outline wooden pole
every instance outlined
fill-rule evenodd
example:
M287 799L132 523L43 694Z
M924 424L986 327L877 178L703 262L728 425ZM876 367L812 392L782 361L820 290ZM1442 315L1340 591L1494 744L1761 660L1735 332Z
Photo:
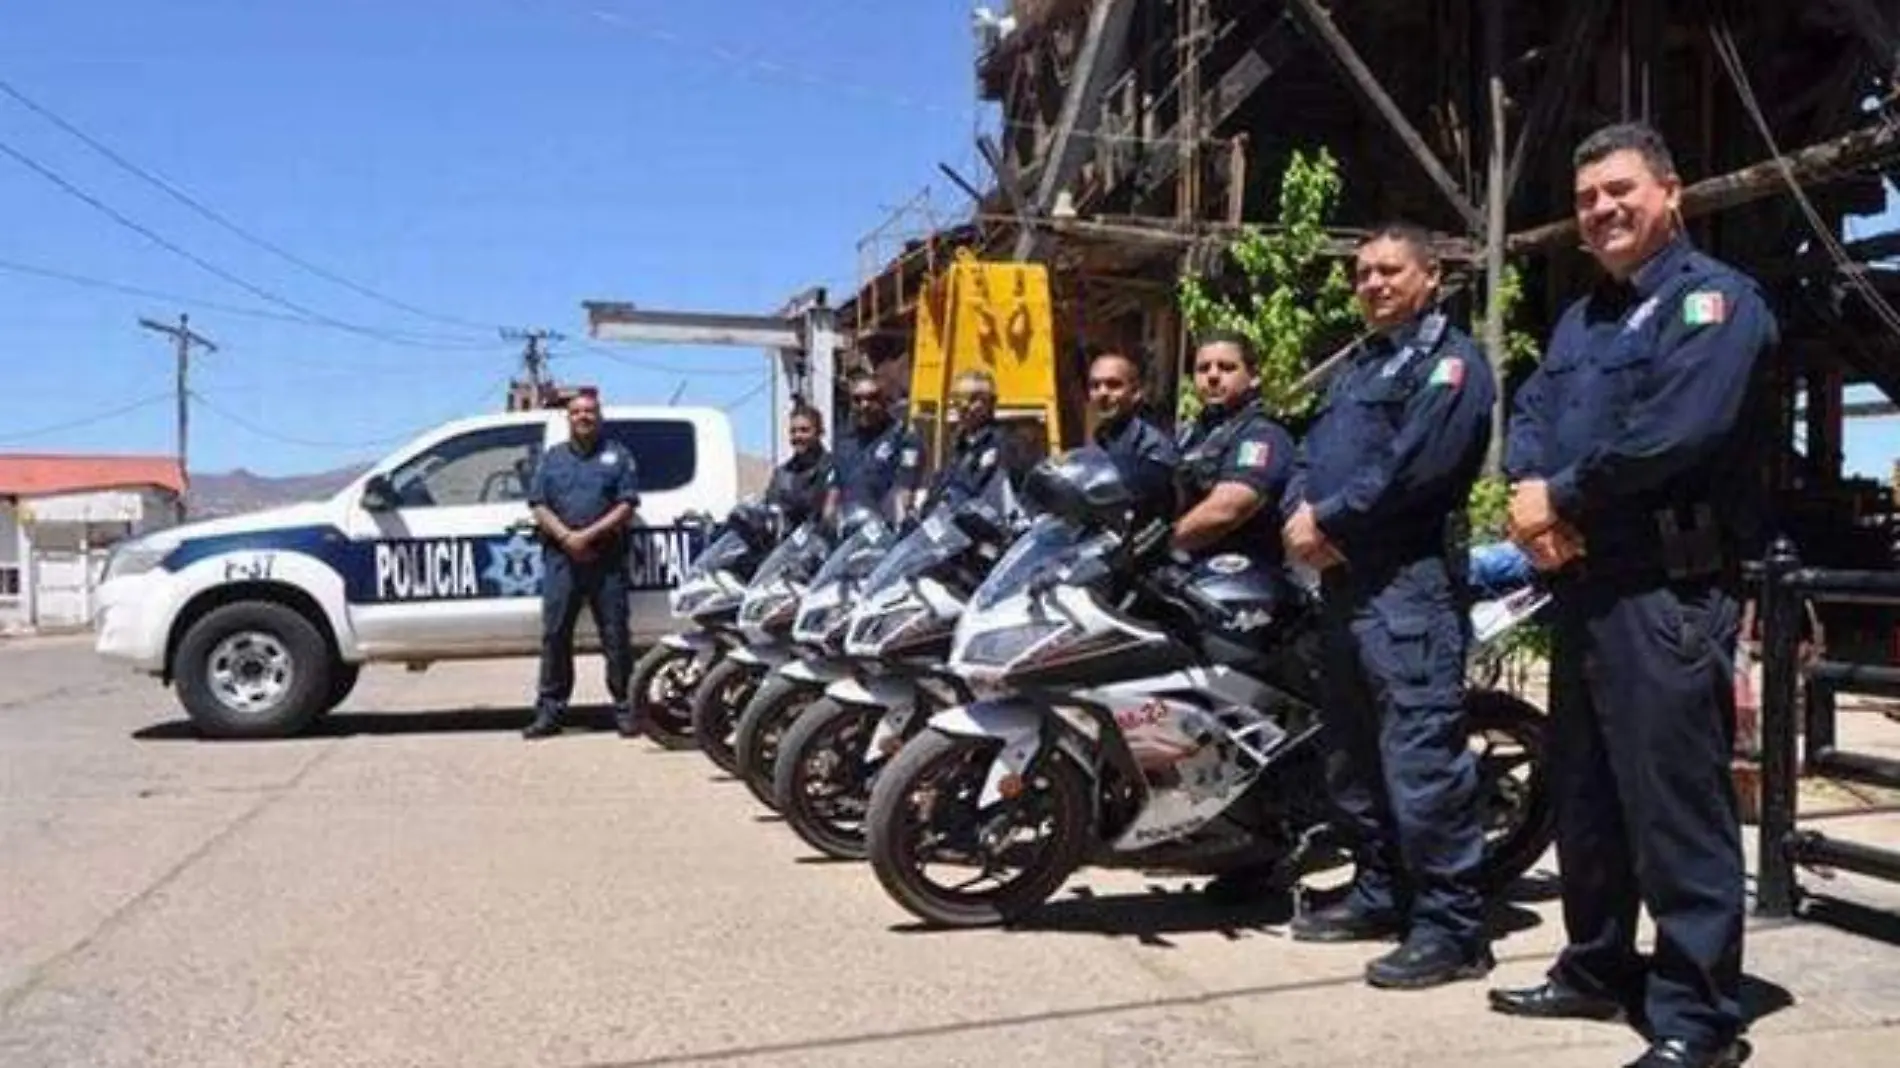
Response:
M1506 399L1503 387L1507 354L1505 339L1504 296L1507 179L1506 174L1505 100L1503 82L1503 0L1487 0L1485 12L1485 64L1487 73L1490 124L1487 183L1486 268L1487 305L1484 326L1484 346L1499 390L1493 409L1492 432L1486 456L1485 473L1494 474L1501 472L1506 426Z

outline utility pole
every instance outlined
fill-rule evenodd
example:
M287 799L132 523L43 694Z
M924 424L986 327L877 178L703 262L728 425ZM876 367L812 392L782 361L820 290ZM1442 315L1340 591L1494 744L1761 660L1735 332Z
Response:
M546 374L546 342L564 340L564 336L557 332L545 329L523 330L502 329L501 336L506 340L518 340L524 342L523 363L527 378L527 385L531 393L530 408L541 408L547 403L551 383Z
M217 347L210 340L194 332L188 326L188 315L181 313L176 327L141 317L139 321L142 327L171 337L175 344L176 372L175 386L176 400L176 433L175 452L184 488L176 503L176 519L181 524L185 521L187 509L186 498L189 489L188 456L188 431L189 411L188 372L190 352L193 345L204 348L208 352L217 352Z

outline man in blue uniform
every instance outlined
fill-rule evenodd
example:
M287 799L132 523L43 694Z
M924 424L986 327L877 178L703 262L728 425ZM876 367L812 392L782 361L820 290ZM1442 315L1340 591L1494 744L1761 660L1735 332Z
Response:
M849 393L853 419L853 430L838 441L825 506L827 519L834 524L851 508L866 508L880 515L887 523L900 524L909 515L920 480L921 445L907 422L894 417L881 383L869 373L852 377Z
M775 469L764 495L766 503L778 506L784 515L787 530L820 513L829 482L833 458L823 444L823 417L816 409L800 404L793 409L788 420L788 438L793 454Z
M1539 987L1492 992L1493 1008L1519 1016L1605 1018L1626 1014L1651 1038L1640 1067L1734 1065L1745 1057L1739 1001L1744 913L1743 856L1729 765L1740 563L1759 550L1765 509L1756 481L1768 457L1772 420L1754 417L1777 327L1754 281L1691 247L1678 214L1681 183L1662 138L1645 126L1621 123L1591 135L1575 151L1575 206L1582 240L1608 277L1562 315L1541 365L1516 396L1508 443L1512 536L1551 577L1554 605L1551 760L1568 945ZM1647 907L1657 930L1655 954L1645 963L1634 948L1639 905Z
M944 502L952 506L983 494L996 476L1007 473L1003 458L1004 440L994 421L997 393L994 376L985 370L974 369L960 372L952 384L950 399L956 409L958 430L950 455L939 469L918 512L923 515Z
M1320 572L1323 604L1323 678L1334 798L1357 844L1355 881L1343 902L1297 918L1293 935L1302 940L1344 941L1404 936L1399 948L1367 966L1367 981L1375 986L1413 988L1484 975L1494 965L1483 926L1485 903L1475 880L1483 853L1476 761L1468 746L1462 684L1468 640L1462 516L1489 442L1495 382L1483 354L1432 305L1441 273L1427 237L1412 225L1396 224L1377 229L1357 250L1355 283L1362 314L1376 336L1359 346L1336 376L1301 451L1283 534L1290 556Z
M530 740L559 734L574 683L573 638L581 607L587 606L598 629L606 663L606 681L620 734L631 737L639 732L628 697L632 660L629 627L628 547L625 532L639 501L634 458L618 445L600 440L600 404L596 394L586 391L570 400L567 409L570 438L546 452L532 478L528 499L543 539L542 645L536 717L523 733Z
M1142 367L1135 357L1117 349L1108 349L1094 356L1090 363L1087 380L1089 402L1097 420L1091 442L1117 458L1135 458L1170 467L1178 462L1179 454L1174 442L1139 413L1146 399Z
M1204 407L1181 436L1178 487L1185 510L1174 523L1173 548L1197 561L1232 554L1277 574L1281 570L1280 507L1293 467L1296 449L1286 430L1266 415L1259 392L1258 355L1250 339L1240 333L1213 332L1198 340L1193 377Z

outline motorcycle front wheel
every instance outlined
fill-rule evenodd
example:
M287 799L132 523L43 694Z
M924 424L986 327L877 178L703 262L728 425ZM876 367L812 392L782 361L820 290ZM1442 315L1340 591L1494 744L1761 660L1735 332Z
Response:
M885 710L879 706L847 705L825 697L808 706L781 740L775 766L773 792L775 806L798 836L823 855L834 859L861 860L867 855L863 826L873 776L880 769L866 764L866 747Z
M1033 911L1053 895L1082 864L1093 838L1089 780L1084 772L1060 753L1048 753L1027 777L1022 795L981 812L978 806L987 773L1002 744L997 739L951 735L931 727L916 736L877 777L865 823L868 856L878 880L897 903L933 928L975 928L1012 922ZM1001 838L1005 832L1027 827L1040 831L1043 839L1022 849ZM965 870L950 883L938 883L929 869L938 864ZM986 889L975 889L1004 866L1020 866L1019 873Z
M781 739L804 710L823 696L823 688L817 685L775 675L758 687L739 721L735 737L736 773L761 803L777 812L774 783Z
M631 675L629 690L634 711L644 725L646 735L667 750L684 750L694 747L691 716L694 652L660 644L653 645L637 663Z
M733 740L734 728L742 710L750 698L767 668L726 659L709 671L694 692L691 702L693 736L700 750L721 770L736 775L738 766Z

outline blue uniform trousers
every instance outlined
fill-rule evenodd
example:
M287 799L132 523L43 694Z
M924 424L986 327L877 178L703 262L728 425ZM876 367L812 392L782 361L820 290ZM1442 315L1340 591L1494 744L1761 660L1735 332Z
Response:
M1442 558L1429 557L1359 575L1329 573L1325 590L1323 694L1324 733L1329 742L1328 783L1346 829L1354 836L1358 871L1347 904L1364 912L1398 917L1461 948L1474 948L1483 940L1484 902L1474 879L1483 854L1476 756L1470 751L1463 695L1467 625Z
M1585 583L1562 590L1554 606L1551 761L1568 946L1550 973L1560 984L1642 1008L1655 1034L1716 1045L1738 1034L1744 903L1743 859L1737 803L1729 770L1734 708L1733 654L1739 623L1738 598L1715 585L1619 589ZM1646 967L1634 948L1639 904L1647 908L1657 928L1656 953Z
M557 716L565 711L574 686L573 643L576 624L583 606L589 609L601 639L606 666L606 684L617 712L624 714L628 708L632 655L629 627L629 582L623 559L618 556L580 564L552 548L544 553L542 604L542 638L537 709L543 714Z

